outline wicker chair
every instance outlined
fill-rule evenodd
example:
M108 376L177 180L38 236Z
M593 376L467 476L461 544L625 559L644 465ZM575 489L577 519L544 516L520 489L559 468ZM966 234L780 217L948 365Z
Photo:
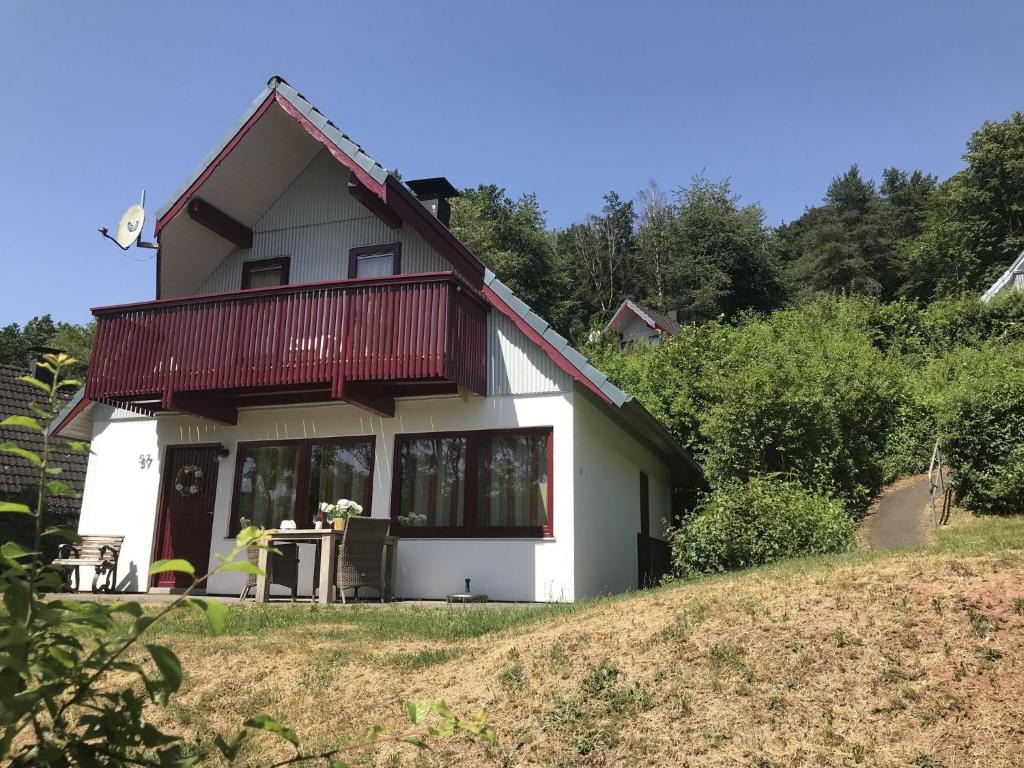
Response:
M381 602L385 600L385 579L382 563L385 540L389 532L390 520L385 518L350 517L346 522L344 531L337 550L336 586L340 594L341 602L345 603L345 589L353 589L353 599L358 599L358 592L361 587L376 589L379 593Z
M282 554L268 553L267 579L270 583L285 586L291 588L291 602L296 601L298 582L298 544L278 544L273 547L279 550ZM257 578L255 574L248 574L246 581L240 594L239 601L243 601L255 587ZM247 553L248 561L254 565L258 565L259 553L259 547L247 547Z

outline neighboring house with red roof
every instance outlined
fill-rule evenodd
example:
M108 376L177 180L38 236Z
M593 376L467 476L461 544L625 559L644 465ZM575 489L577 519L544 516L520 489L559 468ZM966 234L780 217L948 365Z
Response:
M636 342L659 346L663 337L670 337L679 331L681 327L675 317L654 310L627 299L620 306L606 326L606 332L614 334L621 346Z
M92 438L80 532L125 535L118 580L127 590L174 589L183 584L173 573L144 578L152 559L185 558L203 575L229 549L242 517L270 529L289 521L308 528L321 501L357 500L372 517L390 518L392 533L400 537L396 594L411 598L438 598L463 589L465 577L494 600L570 600L633 588L649 579L667 550L662 522L670 517L673 488L700 483L701 471L671 435L633 398L621 391L491 273L446 226L447 199L455 190L441 177L402 183L283 80L276 76L156 217L156 300L95 309L97 332L86 386L54 425L63 434ZM238 593L245 574L224 572L209 581L210 592ZM299 590L311 591L312 555L302 553Z

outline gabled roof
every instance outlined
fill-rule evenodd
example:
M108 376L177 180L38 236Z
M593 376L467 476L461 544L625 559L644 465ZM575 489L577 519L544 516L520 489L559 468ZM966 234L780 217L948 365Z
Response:
M496 309L512 319L520 330L541 347L555 363L581 386L582 391L590 394L622 428L637 435L653 445L657 451L672 459L677 466L686 466L689 476L703 478L702 470L665 427L631 396L616 386L550 325L521 300L487 268L484 279L484 293Z
M1024 288L1024 250L1002 276L982 295L980 300L984 303L988 303L993 298L1013 281L1014 285L1019 287Z
M638 317L649 327L671 336L678 332L681 327L679 323L667 315L627 299L622 303L604 330L609 331L618 331L630 313Z
M28 373L24 368L0 364L0 418L12 415L35 416L28 405L41 400L41 393L34 386L18 380ZM38 470L24 459L10 454L0 454L0 495L15 495L35 486L38 481ZM52 451L51 462L64 470L59 478L79 493L83 491L88 456L65 449L58 448ZM43 435L26 428L2 426L0 430L0 442L13 442L24 448L39 453L42 449ZM50 502L51 506L70 509L79 509L78 499L53 497Z
M435 248L474 288L481 285L484 266L418 199L413 192L332 123L304 97L279 76L274 76L226 135L217 143L183 184L157 212L155 231L161 247L158 253L157 299L191 292L181 275L204 275L236 246L192 221L186 207L197 197L245 228L250 228L317 154L326 149L332 157L351 172L349 192L372 213L394 229L408 224ZM177 260L192 260L181 268L164 274L168 248Z

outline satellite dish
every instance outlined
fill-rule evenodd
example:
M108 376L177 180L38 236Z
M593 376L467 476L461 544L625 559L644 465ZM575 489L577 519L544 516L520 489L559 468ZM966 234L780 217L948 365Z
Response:
M115 242L121 249L127 251L133 244L140 248L155 249L156 244L142 241L141 236L145 220L145 192L143 192L141 202L131 205L120 218L115 235L111 236L105 227L99 229L100 233L105 237Z
M130 206L122 216L119 222L114 239L118 246L126 250L140 238L145 220L145 211L141 204L136 203Z

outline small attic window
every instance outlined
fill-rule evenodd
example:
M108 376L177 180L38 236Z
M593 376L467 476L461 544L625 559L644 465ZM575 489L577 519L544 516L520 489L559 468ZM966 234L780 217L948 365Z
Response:
M242 264L242 290L278 286L288 284L290 257L284 257L273 258L251 261Z
M350 249L349 266L349 278L355 278L382 277L400 274L401 248L400 242L380 245L359 247Z

